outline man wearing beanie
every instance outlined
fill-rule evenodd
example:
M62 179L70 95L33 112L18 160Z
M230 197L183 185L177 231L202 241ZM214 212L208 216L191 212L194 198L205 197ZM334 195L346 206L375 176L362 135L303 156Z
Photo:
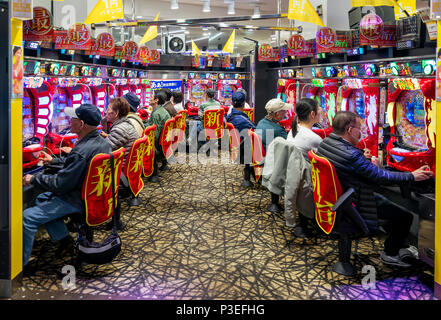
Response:
M45 225L53 243L61 242L56 254L61 255L62 251L73 248L73 241L62 218L70 214L81 212L82 204L81 193L83 184L89 164L93 157L99 153L112 153L111 147L98 133L97 128L101 120L101 113L96 106L89 104L84 104L77 108L65 108L65 114L71 118L71 132L78 135L78 140L69 154L64 158L53 158L44 152L43 164L51 164L62 165L62 169L55 174L48 174L40 173L36 175L25 175L22 183L26 186L32 185L47 192L38 195L34 206L23 211L23 265L27 265L32 250L35 234L41 225Z
M137 115L137 111L140 103L140 100L134 93L130 92L121 97L124 98L129 103L130 107L130 111L128 115L127 114L127 118L136 130L140 138L141 137L143 136L144 129L144 125L142 119Z

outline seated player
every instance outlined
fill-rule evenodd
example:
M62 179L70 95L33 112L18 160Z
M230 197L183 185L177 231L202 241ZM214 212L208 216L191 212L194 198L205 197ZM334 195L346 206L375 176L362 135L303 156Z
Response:
M166 100L163 106L164 109L169 113L172 118L176 116L177 114L177 112L171 100L172 96L172 94L171 90L167 88L164 88L160 90L166 95Z
M87 173L89 163L96 154L112 152L110 145L99 135L97 128L101 120L101 113L95 105L84 104L77 108L65 108L66 115L72 118L71 129L72 133L78 134L78 140L69 154L64 158L53 158L45 152L43 162L47 164L63 164L62 169L55 174L47 174L41 173L34 175L25 175L22 183L26 186L32 185L46 191L38 196L35 205L23 211L23 264L26 266L30 257L36 232L41 225L45 226L53 242L60 241L60 246L56 253L60 254L73 249L73 240L70 236L63 219L67 214L80 213L83 203L81 199L81 192L84 180Z
M241 88L237 89L237 91L242 92L245 96L245 104L244 108L247 109L251 108L249 104L246 102L247 98L247 94L246 90L242 89L244 88ZM235 107L231 106L228 111L227 115L231 114L231 113L234 108Z
M265 151L274 138L279 137L279 136L285 139L287 138L287 133L285 129L281 126L279 122L283 120L288 110L289 110L293 107L279 99L272 99L267 102L265 108L267 111L267 116L258 123L256 127L256 132L260 137Z
M248 129L255 129L255 125L249 118L247 114L243 112L245 107L245 97L244 92L236 91L232 96L233 109L230 114L226 117L226 121L234 125L235 128L238 132L241 138L241 152L240 157L241 163L246 162L252 157L249 156L245 157L245 153L244 146L243 137L248 137ZM250 179L253 172L250 165L246 163L244 170L244 180L241 186L248 187L252 186Z
M101 132L101 136L107 141L113 150L117 150L122 147L126 148L125 157L130 153L130 149L134 142L142 136L138 132L132 122L127 116L130 110L130 106L126 99L122 98L116 98L111 100L105 114L107 121L108 122L112 123L109 134Z
M184 110L183 105L182 107L183 96L182 92L176 90L172 92L172 96L171 101L173 104L176 111L176 112L180 113L179 112Z
M389 221L386 230L388 234L384 244L384 250L381 254L380 258L383 263L403 267L412 266L403 260L408 257L414 256L414 250L407 245L406 241L413 219L412 215L385 201L374 196L374 190L380 184L406 184L410 182L427 180L434 175L426 165L413 172L393 172L382 169L376 166L364 156L364 152L356 147L361 138L362 119L354 112L337 112L332 124L333 132L320 144L317 154L328 159L336 169L340 183L344 192L350 188L355 189L354 204L372 234L376 234L378 230L378 218Z
M166 160L162 148L160 144L160 139L161 133L165 124L167 120L171 119L170 114L165 110L163 106L166 102L166 94L161 91L155 91L151 97L149 102L153 110L149 118L145 123L145 127L156 125L155 138L155 148L154 167L154 171L152 175L149 179L149 181L154 182L160 182L158 175L158 163L159 161L163 162L163 167Z
M139 117L137 113L140 102L139 98L134 94L134 93L130 92L125 95L122 98L126 99L130 106L130 110L128 116L127 114L127 118L133 126L134 126L140 137L143 136L144 130L144 125L141 118Z

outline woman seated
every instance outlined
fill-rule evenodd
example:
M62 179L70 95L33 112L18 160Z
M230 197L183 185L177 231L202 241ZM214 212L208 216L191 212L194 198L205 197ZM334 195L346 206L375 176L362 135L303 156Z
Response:
M292 129L288 135L287 140L292 142L302 153L309 163L308 152L312 150L317 153L318 146L323 141L321 137L312 131L312 127L320 120L320 114L318 110L318 105L316 101L312 99L304 98L297 103L295 109L296 115L292 123Z
M122 98L116 98L111 100L105 114L107 122L113 123L108 134L102 132L101 134L110 145L112 148L112 150L117 150L122 147L126 148L125 158L129 153L131 147L135 141L141 137L136 129L132 123L127 117L130 110L130 106L126 99Z

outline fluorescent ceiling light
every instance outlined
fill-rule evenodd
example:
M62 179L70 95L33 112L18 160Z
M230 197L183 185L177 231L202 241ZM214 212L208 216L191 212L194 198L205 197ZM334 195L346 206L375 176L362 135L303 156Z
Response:
M211 41L212 41L223 34L223 32L221 32L213 36L208 40Z
M233 15L235 14L235 10L234 3L233 1L229 3L228 6L228 10L227 14L229 15Z
M204 37L202 37L197 39L186 41L186 43L191 43L192 41L196 42L202 40L208 39L210 37L206 36Z
M186 20L184 19L177 19L177 23L185 23Z
M254 8L254 12L252 18L257 18L261 17L260 11L260 7L259 6L255 6Z
M203 7L202 12L207 13L211 12L210 5L210 1L208 0L204 0L203 3Z
M175 10L179 9L178 1L176 0L171 0L171 7L169 7L173 10Z

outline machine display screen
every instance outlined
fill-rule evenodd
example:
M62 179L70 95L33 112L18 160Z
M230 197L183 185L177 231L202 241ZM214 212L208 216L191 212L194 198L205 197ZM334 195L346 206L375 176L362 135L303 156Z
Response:
M198 100L203 99L203 98L205 91L205 86L204 86L200 84L197 84L191 87L191 93L192 97L193 97Z
M91 93L89 88L87 86L83 91L83 104L94 104L93 101Z
M34 135L34 125L33 106L29 94L26 89L24 92L23 101L22 115L23 119L23 141L27 140L33 137Z
M404 142L412 147L422 150L427 150L427 141L425 120L426 116L424 105L424 97L421 90L417 90L413 91L406 91L401 94L397 104L397 117L396 119L398 132L402 137Z
M327 112L328 112L327 104L323 88L319 88L319 89L315 98L315 99L317 102L320 109L320 115L321 113L320 119L321 119L319 123L323 128L327 128L328 126Z
M349 98L348 103L349 107L349 111L353 112L357 114L363 119L361 131L362 139L367 137L368 130L366 122L365 105L365 97L364 93L362 89L357 89L352 91L352 93Z
M235 87L231 85L225 85L221 87L219 94L219 99L222 105L227 105L227 106L232 104L232 96L235 90Z
M59 134L65 129L68 129L70 126L70 118L64 113L64 109L69 106L69 102L67 94L63 88L58 88L54 95L53 104L53 116L51 124L51 129L52 133Z

